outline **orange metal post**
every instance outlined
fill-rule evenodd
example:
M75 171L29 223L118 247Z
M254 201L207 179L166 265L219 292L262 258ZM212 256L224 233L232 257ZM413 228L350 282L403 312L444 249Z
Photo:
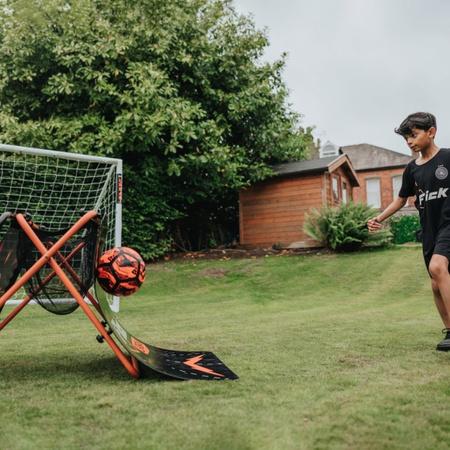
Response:
M89 307L79 292L54 258L54 256L69 239L91 220L98 216L95 211L90 211L85 214L48 250L39 238L34 232L31 226L22 214L17 214L16 219L18 223L42 255L42 256L0 299L0 307L43 266L48 263L69 292L77 302L119 359L130 374L135 377L139 377L139 369L134 357L130 362L123 352L118 346L108 333L105 328ZM16 309L18 313L31 299L26 298Z

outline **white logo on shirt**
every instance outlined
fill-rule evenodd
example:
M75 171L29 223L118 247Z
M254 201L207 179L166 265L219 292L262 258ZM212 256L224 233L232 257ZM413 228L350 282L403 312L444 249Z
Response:
M424 201L428 201L438 199L443 197L447 198L447 192L449 188L440 188L439 191L431 191L433 192L426 191L426 192L419 195L419 204L422 205Z
M441 165L440 167L439 165L435 172L436 177L441 180L445 179L448 175L448 171L445 167Z

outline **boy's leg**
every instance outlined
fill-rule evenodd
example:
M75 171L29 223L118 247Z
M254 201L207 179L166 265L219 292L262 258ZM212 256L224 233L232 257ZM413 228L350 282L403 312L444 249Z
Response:
M444 303L442 296L436 283L434 280L431 280L431 285L435 304L443 323L445 327L450 329L450 315Z
M438 344L437 350L450 351L450 284L449 261L446 256L436 254L432 256L429 266L429 272L432 278L432 288L435 304L445 327L446 336L443 341Z

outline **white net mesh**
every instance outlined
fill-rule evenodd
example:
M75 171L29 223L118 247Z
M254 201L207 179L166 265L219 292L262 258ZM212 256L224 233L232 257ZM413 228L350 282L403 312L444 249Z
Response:
M105 241L105 249L121 246L121 199L122 161L118 159L81 155L38 149L4 145L0 145L0 212L21 213L29 213L36 224L49 230L59 230L72 226L80 217L80 211L96 210L109 225Z

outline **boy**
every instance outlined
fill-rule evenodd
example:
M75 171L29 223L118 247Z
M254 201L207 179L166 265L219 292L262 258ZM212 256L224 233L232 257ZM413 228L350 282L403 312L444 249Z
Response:
M403 174L402 185L397 198L382 213L368 221L367 225L370 232L374 232L381 227L381 222L389 217L403 207L410 196L416 196L415 205L419 212L422 239L423 253L427 269L431 278L431 285L435 304L445 327L443 331L446 336L437 346L436 350L445 351L450 351L450 275L449 270L450 248L450 149L438 148L435 144L434 139L436 132L436 120L433 114L420 112L408 116L395 131L399 135L403 136L410 149L419 156L407 165Z

